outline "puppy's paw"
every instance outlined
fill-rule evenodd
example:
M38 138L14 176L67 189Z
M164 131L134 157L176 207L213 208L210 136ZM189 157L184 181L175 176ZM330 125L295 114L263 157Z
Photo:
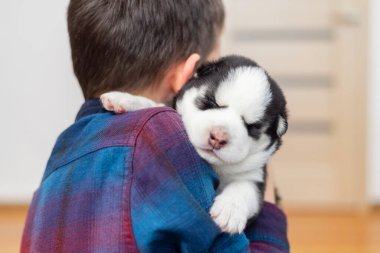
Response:
M133 100L133 96L132 98L131 95L125 93L119 92L109 92L101 95L100 98L104 108L109 111L111 111L117 113L123 113L127 111L128 106L130 102L130 100Z
M245 203L240 199L235 196L231 196L227 194L222 194L216 197L213 205L210 210L210 214L216 224L220 227L223 232L234 234L235 233L242 233L246 225L248 218L248 211Z

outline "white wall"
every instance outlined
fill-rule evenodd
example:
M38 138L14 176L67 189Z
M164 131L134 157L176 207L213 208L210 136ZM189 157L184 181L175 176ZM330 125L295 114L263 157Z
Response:
M11 0L0 2L0 144L0 202L22 202L29 201L41 178L48 157L58 134L73 121L77 110L82 102L82 98L79 87L72 71L70 54L66 23L66 12L68 0Z
M368 105L369 111L369 124L368 139L369 147L368 160L369 164L368 183L369 196L372 203L380 204L380 0L370 0L370 67L369 71L370 75L370 82L368 95L369 95Z

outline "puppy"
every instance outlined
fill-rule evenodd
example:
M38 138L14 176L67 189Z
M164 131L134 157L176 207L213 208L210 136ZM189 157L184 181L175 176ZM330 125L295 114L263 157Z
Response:
M259 212L263 202L266 176L266 165L268 161L281 144L281 138L287 129L287 116L286 103L283 93L277 84L266 72L252 60L239 56L227 56L218 61L201 66L196 73L181 90L174 100L173 106L181 116L190 140L201 157L208 161L219 176L220 183L217 190L218 194L210 210L210 214L216 223L225 233L241 233L244 229L248 220L254 218ZM160 106L148 99L120 92L110 92L100 96L105 109L119 113L151 107Z

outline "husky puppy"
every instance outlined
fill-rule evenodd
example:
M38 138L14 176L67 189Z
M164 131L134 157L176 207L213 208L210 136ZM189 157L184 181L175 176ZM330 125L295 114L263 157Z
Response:
M239 56L228 56L200 67L195 75L182 89L174 100L173 106L182 117L183 122L191 142L200 156L210 163L218 175L220 183L217 189L218 193L210 210L210 214L216 223L225 233L241 233L249 220L257 215L262 205L266 176L266 163L281 144L281 138L287 129L287 118L286 103L283 93L277 84L266 72L252 60ZM102 103L107 110L114 111L118 113L152 107L159 105L148 99L120 92L109 92L101 96Z

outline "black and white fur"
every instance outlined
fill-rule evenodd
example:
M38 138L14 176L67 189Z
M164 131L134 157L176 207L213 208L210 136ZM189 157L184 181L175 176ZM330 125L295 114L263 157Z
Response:
M194 77L190 79L174 100L174 107L181 116L190 140L201 157L210 163L219 176L218 194L210 210L211 216L224 232L233 233L241 233L244 229L248 220L256 216L262 205L266 174L266 163L281 144L281 138L287 129L287 120L286 103L283 93L277 84L263 69L250 59L238 56L227 56L214 63L210 63L200 67ZM107 110L118 112L131 111L159 105L145 98L119 92L110 92L100 96L104 106ZM211 134L216 133L220 138L217 146Z

